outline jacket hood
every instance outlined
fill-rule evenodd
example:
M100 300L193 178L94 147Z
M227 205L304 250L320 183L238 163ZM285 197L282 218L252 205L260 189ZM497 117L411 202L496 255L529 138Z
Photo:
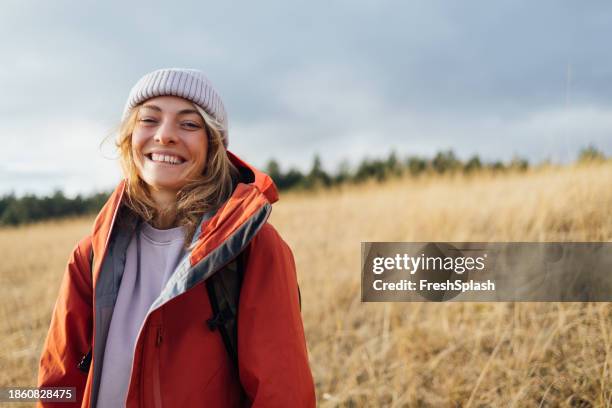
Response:
M242 175L248 176L250 172L251 180L247 179L245 180L257 188L261 192L264 194L271 204L279 200L277 189L271 177L263 172L257 169L245 162L229 151L227 151L230 161L237 167L241 174Z
M257 214L265 213L264 223L271 210L270 206L279 199L277 189L271 177L247 163L231 152L227 151L229 159L236 167L240 174L239 182L230 198L213 214L208 214L204 216L193 238L191 258L193 266L219 245L228 239L236 231ZM92 244L94 255L93 274L94 286L104 257L99 255L106 252L113 227L120 207L125 198L126 180L122 179L117 186L97 216L92 231Z

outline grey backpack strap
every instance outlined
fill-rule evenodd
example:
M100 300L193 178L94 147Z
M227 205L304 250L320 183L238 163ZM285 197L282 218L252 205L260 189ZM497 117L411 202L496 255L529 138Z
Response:
M226 350L236 369L238 371L237 325L238 319L238 311L240 292L244 275L244 257L242 252L238 257L212 275L206 282L206 286L213 313L212 317L206 321L210 331L219 330L223 340ZM299 286L297 286L298 296L300 311L301 309L301 295Z
M206 286L211 305L213 316L209 319L206 322L210 330L219 330L228 354L234 365L238 370L237 325L240 290L244 273L243 257L241 253L237 258L215 273L206 281Z

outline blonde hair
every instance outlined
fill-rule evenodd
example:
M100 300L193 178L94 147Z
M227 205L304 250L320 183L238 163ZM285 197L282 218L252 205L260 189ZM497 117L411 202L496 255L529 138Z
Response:
M205 167L201 177L189 180L177 193L177 203L176 208L164 209L158 209L150 194L148 185L141 177L135 164L132 151L132 134L137 122L137 116L142 103L132 108L120 125L116 145L119 152L119 159L123 174L126 180L126 195L125 206L144 221L149 222L159 215L176 211L175 224L185 227L185 248L189 247L194 234L203 215L209 211L218 209L232 195L234 184L238 178L238 170L230 161L223 143L222 132L223 126L200 107L194 104L195 109L200 113L205 124L205 130L208 141L208 146Z

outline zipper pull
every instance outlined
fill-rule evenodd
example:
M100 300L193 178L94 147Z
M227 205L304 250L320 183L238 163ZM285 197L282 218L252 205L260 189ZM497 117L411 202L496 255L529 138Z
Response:
M87 354L83 356L81 360L78 364L77 366L82 372L87 373L89 372L90 364L91 364L92 350L90 349Z
M160 326L157 330L156 345L157 346L159 346L161 344L162 340L162 329Z

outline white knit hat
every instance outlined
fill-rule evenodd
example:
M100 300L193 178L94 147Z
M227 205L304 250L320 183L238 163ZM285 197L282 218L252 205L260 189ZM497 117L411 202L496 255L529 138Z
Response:
M224 145L227 149L229 140L228 136L227 115L222 100L213 87L211 83L201 71L193 69L169 68L154 71L143 76L130 91L123 113L122 119L126 118L133 107L153 97L170 95L184 98L196 104L215 119L222 127L221 133Z

